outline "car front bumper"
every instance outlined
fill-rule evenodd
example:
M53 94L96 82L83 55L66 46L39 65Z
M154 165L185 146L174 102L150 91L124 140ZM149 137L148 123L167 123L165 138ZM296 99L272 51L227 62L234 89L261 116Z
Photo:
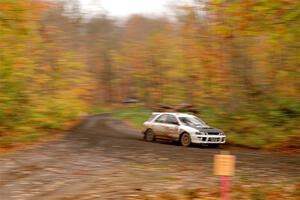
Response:
M192 138L192 143L201 144L224 144L226 141L226 136L222 136L216 135L217 136L208 135L204 135L200 136L198 135L193 137Z

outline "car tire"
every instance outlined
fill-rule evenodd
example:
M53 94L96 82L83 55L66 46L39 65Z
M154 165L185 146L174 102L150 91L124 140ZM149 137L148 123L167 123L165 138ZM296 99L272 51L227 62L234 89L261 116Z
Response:
M219 146L219 144L209 144L209 147L214 148L218 148Z
M190 146L192 142L191 143L191 138L189 134L190 133L186 133L186 132L182 134L180 138L180 144L185 147L186 147Z
M152 129L148 129L150 130L147 130L144 136L144 140L149 141L147 142L151 142L155 141L155 135Z

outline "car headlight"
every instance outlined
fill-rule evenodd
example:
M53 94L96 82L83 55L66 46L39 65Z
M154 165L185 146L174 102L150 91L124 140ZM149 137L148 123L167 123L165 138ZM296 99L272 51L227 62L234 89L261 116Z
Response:
M220 132L220 135L224 135L224 133L222 132Z
M207 135L207 133L205 132L196 132L196 135Z

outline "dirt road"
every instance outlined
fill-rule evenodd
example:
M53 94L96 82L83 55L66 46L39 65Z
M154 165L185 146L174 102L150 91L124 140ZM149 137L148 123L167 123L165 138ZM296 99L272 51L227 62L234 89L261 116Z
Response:
M174 191L198 187L217 187L219 178L212 176L212 163L213 155L219 153L220 149L213 149L201 147L186 148L165 142L150 143L143 141L140 133L131 129L119 120L113 119L108 116L94 116L89 118L82 124L75 129L62 140L11 155L0 156L0 200L21 199L39 200L44 199L125 199L134 198L142 193L153 194L165 191ZM287 155L275 153L241 149L231 149L232 154L237 155L237 171L233 181L236 182L240 181L255 182L259 184L296 184L300 179L300 157L296 155Z

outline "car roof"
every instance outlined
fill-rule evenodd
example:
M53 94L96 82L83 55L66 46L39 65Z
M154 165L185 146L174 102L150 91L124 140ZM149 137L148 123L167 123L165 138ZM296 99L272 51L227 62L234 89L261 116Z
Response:
M154 112L151 114L170 114L174 115L178 117L196 117L193 115L184 113L174 112Z

